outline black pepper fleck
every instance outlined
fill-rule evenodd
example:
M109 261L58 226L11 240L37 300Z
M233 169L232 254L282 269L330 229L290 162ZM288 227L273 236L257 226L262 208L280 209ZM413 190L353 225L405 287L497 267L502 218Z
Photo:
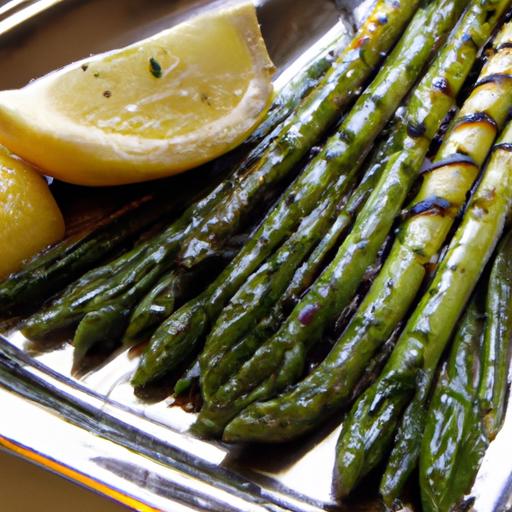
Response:
M103 96L106 98L110 98L112 94L110 90L107 90L103 92Z
M155 58L151 57L149 61L150 65L150 71L152 75L156 78L161 78L162 76L162 70L161 66L157 60Z
M211 104L208 95L204 93L201 93L200 97L201 101L209 106L211 106Z
M82 63L81 68L84 72L87 71L88 67L88 64L83 64Z

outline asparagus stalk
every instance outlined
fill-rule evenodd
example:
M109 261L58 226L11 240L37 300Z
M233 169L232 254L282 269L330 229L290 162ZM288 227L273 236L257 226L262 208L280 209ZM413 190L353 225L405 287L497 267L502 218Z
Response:
M478 393L478 397L483 416L484 429L488 439L493 440L501 427L505 411L507 387L507 381L511 355L512 324L512 235L509 233L502 242L500 246L492 268L486 304L486 325L482 353L482 376Z
M419 465L423 509L427 512L450 510L457 505L470 490L486 448L499 429L503 417L504 401L507 385L512 323L511 319L512 307L512 274L511 269L512 235L510 231L501 242L494 258L486 299L485 314L479 297L473 298L457 332L448 362L444 366L434 391L431 405L426 415L424 431L422 435ZM489 422L489 411L492 411L492 420ZM483 390L485 399L480 398ZM483 329L483 319L487 318Z
M344 24L339 26L339 33L332 42L320 50L318 54L314 56L312 60L303 66L296 74L279 92L272 104L264 120L246 140L243 144L256 145L265 137L279 127L296 108L302 99L317 86L350 41L350 34L347 26Z
M282 129L279 137L267 146L258 162L247 167L243 163L230 179L225 180L203 199L187 210L179 219L153 240L140 246L104 268L98 275L94 272L84 276L60 299L44 311L30 318L23 331L30 337L41 337L57 329L77 323L88 313L100 310L114 302L111 320L113 324L121 322L114 314L122 301L124 310L133 308L159 279L146 279L147 289L139 287L140 297L129 293L135 283L134 278L156 273L161 275L174 265L177 253L188 235L198 230L210 231L210 236L218 238L219 233L209 214L218 203L225 214L219 224L231 217L237 218L250 207L247 203L234 201L234 197L245 198L248 188L254 192L260 188L262 195L275 186L279 179L292 172L295 165L326 130L352 98L356 89L366 80L381 57L392 45L417 5L418 0L408 0L399 6L393 2L379 0L372 13L358 32L352 42L334 63L331 70L298 108L296 113ZM101 332L97 331L88 334L90 340L102 341ZM294 142L301 132L300 145ZM228 229L231 234L236 229Z
M425 413L425 426L421 430L420 480L422 504L424 512L443 512L452 509L462 498L469 491L488 443L484 431L477 399L477 391L480 378L480 361L483 337L484 315L478 298L474 296L462 320L455 336L448 361L442 366L429 409Z
M352 299L368 267L373 263L420 168L431 140L454 100L444 85L449 85L449 91L454 95L461 86L475 58L477 49L460 28L451 43L442 52L412 95L407 108L406 119L401 135L403 151L396 152L389 160L378 184L358 216L350 234L341 246L335 258L296 307L277 333L260 347L253 357L217 392L214 400L203 408L198 420L217 432L237 413L252 402L269 398L296 381L302 376L306 355L311 346L320 339L332 320ZM235 419L224 432L224 440L238 440L248 435L243 416ZM467 16L464 22L469 25L470 20L479 23L482 18ZM463 6L452 6L454 15ZM437 5L436 14L443 12Z
M341 201L341 205L329 230L320 240L308 258L297 268L285 292L281 295L272 309L266 313L256 326L247 333L237 335L226 330L219 329L218 343L214 342L215 325L207 339L207 343L201 354L201 388L203 398L209 396L235 372L254 352L263 342L276 332L283 321L328 263L328 258L339 244L353 220L364 204L376 185L390 156L401 147L402 116L398 111L386 132L393 135L384 138L373 151L364 175L357 187L349 193ZM224 323L222 318L230 307L229 304L216 322L217 326ZM251 313L250 304L244 304L245 314ZM232 301L233 303L247 284L237 292ZM259 307L256 299L251 302Z
M234 244L228 247L224 247L220 254L195 268L190 270L176 268L162 278L157 283L136 307L130 317L123 339L124 344L131 345L148 340L159 325L180 306L200 292L203 287L212 281L233 258L240 249L240 245Z
M431 284L412 315L380 377L358 400L345 421L337 446L337 488L340 495L347 495L358 481L374 467L386 453L398 425L405 412L404 426L408 420L414 421L414 413L423 407L440 357L466 303L503 230L504 223L511 210L512 200L512 124L509 124L495 147L485 173L451 242L447 253ZM408 438L408 446L415 446ZM410 434L419 434L409 429Z
M304 264L298 268L285 292L279 299L269 313L262 318L255 327L240 340L231 339L221 347L214 347L210 344L201 354L201 391L204 397L211 396L215 390L229 378L248 358L252 356L257 348L276 331L288 313L298 301L303 292L308 288L326 264L326 260L331 251L335 248L347 227L347 217L340 215ZM209 353L215 360L216 364L212 364L208 360Z
M246 280L271 253L272 249L285 240L296 227L301 217L310 213L324 196L340 197L345 191L358 167L369 150L372 142L391 116L417 75L430 52L434 37L432 33L425 29L425 11L422 9L393 54L344 120L336 134L329 139L324 148L308 165L267 216L251 239L233 261L205 292L179 310L160 326L143 355L133 381L134 385L142 385L161 374L170 371L196 348L212 322L216 319L227 302ZM440 37L449 30L449 21L455 10L447 7L438 14L440 29L436 32ZM290 275L289 270L281 268L278 276ZM410 48L414 41L414 51L404 52L403 48ZM286 284L286 276L279 285Z
M204 399L209 395L209 389L215 390L216 386L208 386L208 375L207 368L215 368L224 354L246 333L254 328L257 324L279 299L286 289L296 269L313 248L318 238L325 234L328 230L335 212L335 201L329 197L303 219L295 233L255 272L248 279L238 291L223 311L208 336L204 350L201 356L201 388Z

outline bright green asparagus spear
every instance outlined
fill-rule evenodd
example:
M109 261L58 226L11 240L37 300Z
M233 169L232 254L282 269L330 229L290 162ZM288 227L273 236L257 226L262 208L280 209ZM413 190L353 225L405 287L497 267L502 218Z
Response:
M478 297L474 297L460 324L453 343L448 361L442 366L429 409L425 413L425 428L421 430L420 481L423 512L443 512L451 510L469 491L488 443L484 431L477 399L477 391L480 378L480 361L482 346L484 313Z
M410 440L414 434L414 412L424 405L439 359L464 308L502 232L506 217L511 213L512 197L512 124L508 124L493 153L483 177L465 213L461 224L450 243L449 249L427 291L412 315L379 379L358 400L345 421L338 443L336 465L338 494L347 495L363 476L379 463L387 451L406 408L405 417L413 421L406 440L411 447L415 445ZM415 438L416 445L421 441Z
M501 242L494 259L488 287L485 311L485 332L483 328L484 307L474 298L463 319L448 360L437 383L426 419L421 442L421 453L419 462L422 503L424 512L442 512L454 508L469 491L476 475L488 443L494 438L503 417L504 401L507 385L506 377L509 365L512 322L512 231ZM485 400L479 400L482 389L487 395ZM488 410L493 411L492 422L489 422Z
M360 98L342 123L337 133L329 139L324 148L311 162L283 196L236 258L205 292L176 312L157 330L144 354L133 380L134 385L142 385L161 374L170 371L194 350L209 327L210 322L214 321L226 303L278 244L285 240L297 226L301 217L311 212L323 195L342 194L349 184L353 175L369 150L372 142L395 110L430 53L432 43L435 39L434 33L425 28L425 10L422 9L376 78ZM455 9L448 6L436 12L440 27L435 33L442 37L449 29Z
M205 405L199 417L205 431L210 428L212 432L218 432L237 413L252 402L270 397L301 378L305 365L305 358L312 345L320 340L333 319L352 299L367 269L375 260L378 252L391 229L397 214L421 166L430 142L447 112L454 102L453 95L459 90L475 58L477 50L474 44L465 34L464 30L458 30L456 36L442 52L412 95L406 111L402 138L403 150L396 153L390 158L378 184L358 216L350 234L340 248L334 260L310 289L277 333L263 344L254 355L216 394L215 399ZM229 425L224 434L225 440L236 440L249 434L243 419L238 418ZM472 14L465 17L465 27L481 22L482 17Z
M138 247L126 255L100 270L84 276L57 302L27 322L24 332L30 337L41 337L57 329L75 324L87 314L114 305L110 314L112 325L119 324L121 319L115 317L116 311L133 308L157 281L148 279L146 291L139 287L141 296L137 297L130 291L135 283L134 279L157 272L161 275L173 266L178 251L186 237L197 230L210 231L208 236L224 243L226 238L219 240L216 222L211 222L209 213L217 204L224 213L218 221L219 225L233 216L233 229L228 229L229 233L233 233L238 223L234 221L243 213L255 208L258 202L234 201L235 197L239 199L247 198L247 190L258 191L261 186L261 195L275 189L278 181L292 172L296 164L337 118L343 109L354 96L356 89L365 82L382 56L392 45L411 16L419 0L407 0L399 4L391 0L379 0L372 13L358 32L352 42L336 61L329 72L297 110L291 121L284 126L279 137L267 147L258 161L247 169L243 163L230 179L225 180L207 196L187 210L179 219L153 240ZM94 338L101 341L101 332L97 330L87 335L91 343ZM106 312L101 324L104 328L108 320Z
M481 360L482 368L482 375L478 395L480 405L482 412L485 432L490 441L494 439L501 426L505 411L508 377L511 355L512 329L512 234L509 233L501 244L494 262L491 274L486 304L486 326Z

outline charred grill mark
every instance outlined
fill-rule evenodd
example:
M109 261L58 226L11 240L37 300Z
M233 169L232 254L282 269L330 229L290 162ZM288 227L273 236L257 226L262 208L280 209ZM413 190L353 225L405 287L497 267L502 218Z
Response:
M475 90L479 87L486 84L491 83L499 83L508 80L512 79L512 74L496 73L487 76L478 81L474 86L473 90Z
M405 220L413 216L422 215L438 215L443 216L447 214L449 209L452 207L452 203L444 198L438 196L434 196L417 203L408 209L402 212L401 216L403 220Z
M420 124L412 123L408 123L407 126L407 132L410 137L414 138L418 138L424 135L426 130L426 127L424 123L418 123Z
M431 143L427 154L427 158L431 159L437 152L448 130L453 119L457 112L457 109L452 107L447 114L443 120L440 127L434 137Z
M505 49L512 49L512 42L504 42L496 47L494 51L499 52Z
M496 130L499 128L496 122L492 117L492 116L485 112L477 112L475 113L466 115L459 118L455 123L455 127L459 127L463 125L475 124L483 122L491 126Z
M494 146L492 150L493 151L499 150L503 150L508 152L512 152L512 143L508 143L504 142L506 143L499 143L495 145Z
M447 166L454 165L469 165L473 166L478 167L474 160L470 156L460 153L456 153L448 157L433 163L422 171L422 174L428 173L440 168Z
M440 77L433 79L433 84L434 88L438 90L447 96L452 97L453 95L451 90L450 85L447 79Z

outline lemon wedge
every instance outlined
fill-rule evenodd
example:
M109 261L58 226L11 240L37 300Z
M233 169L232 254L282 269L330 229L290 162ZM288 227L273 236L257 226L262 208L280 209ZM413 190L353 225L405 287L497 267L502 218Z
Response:
M6 277L10 273L18 270L23 261L50 244L61 239L64 234L64 222L60 211L52 195L44 178L28 165L8 154L4 149L0 147L0 245L2 249L2 255L0 259L0 278Z
M47 174L67 182L84 185L114 185L137 182L167 176L195 167L228 151L244 140L265 114L271 100L273 67L261 35L254 4L246 3L205 13L130 46L86 59L49 74L18 90L0 92L0 143Z

